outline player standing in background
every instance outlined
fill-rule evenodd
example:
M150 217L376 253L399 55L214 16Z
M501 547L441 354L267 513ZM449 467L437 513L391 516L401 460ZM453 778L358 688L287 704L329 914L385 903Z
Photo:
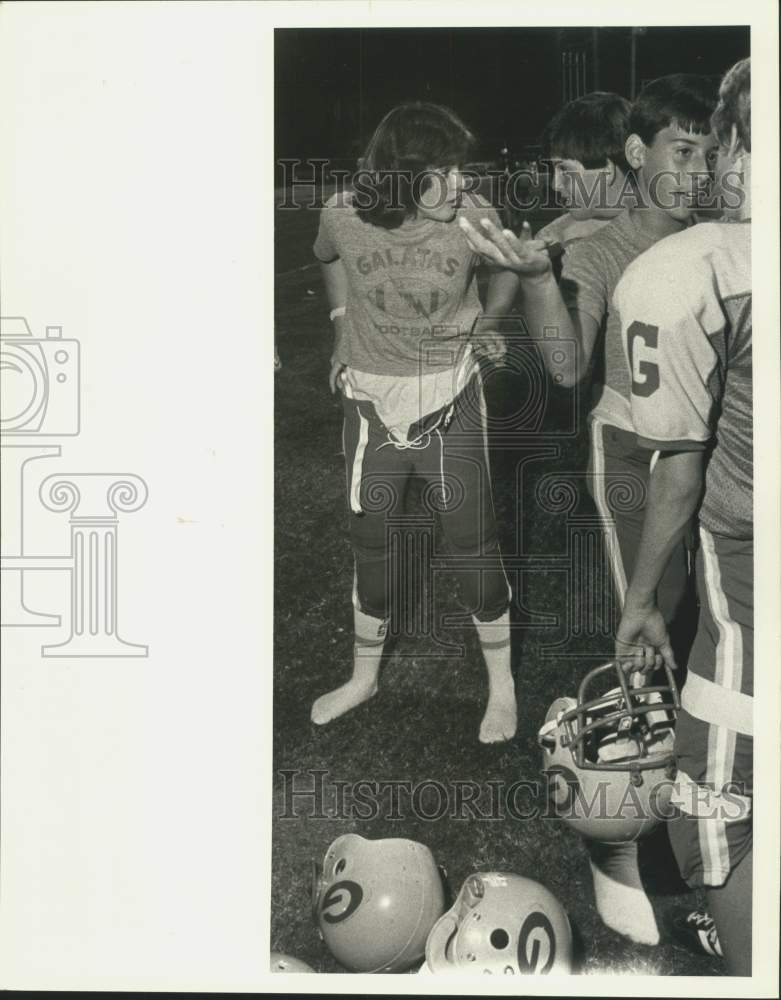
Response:
M660 239L689 227L702 192L707 188L716 145L708 123L715 104L715 88L706 77L677 73L649 83L632 107L625 150L636 188L624 194L633 203L595 233L572 244L564 259L561 282L557 285L545 245L526 230L519 239L500 231L489 219L481 223L481 233L462 220L472 247L490 261L515 270L521 277L522 311L551 371L557 368L552 356L563 348L569 356L562 375L564 385L573 385L586 375L598 344L604 359L604 377L594 385L595 402L590 415L591 437L591 488L604 521L611 566L620 602L624 597L627 573L631 571L642 521L642 498L648 475L648 456L636 447L631 420L630 391L621 344L619 319L612 307L612 294L627 265ZM683 545L661 583L663 607L671 622L687 590L687 557ZM611 484L635 486L637 505L633 510L610 506ZM558 330L558 339L544 336L552 328Z
M650 82L632 105L624 150L632 175L623 192L613 188L607 211L622 203L628 206L593 234L569 245L558 284L544 242L532 238L527 225L519 238L507 231L502 232L489 220L482 220L480 233L465 219L461 224L473 249L492 262L515 270L521 278L521 311L550 371L559 371L562 384L572 386L585 377L595 357L594 403L589 417L591 445L589 485L602 521L607 554L619 606L623 606L627 577L633 572L641 531L652 455L638 445L632 422L630 385L622 347L620 319L612 304L613 291L627 266L655 243L692 225L695 211L708 187L717 145L709 122L716 103L716 87L704 76L676 73ZM597 909L606 925L642 944L657 944L659 935L653 910L641 884L636 845L600 845L592 841L589 846ZM688 549L682 536L659 582L659 604L683 661L693 632ZM590 194L580 173L580 182L570 185L589 208L600 202L599 175L594 176ZM555 356L563 351L569 356L564 366L556 364ZM558 337L545 336L553 328Z
M629 168L624 149L629 132L630 103L618 94L596 91L570 102L557 113L547 126L543 138L543 152L553 169L552 186L567 212L535 233L535 239L561 247L565 251L575 241L592 235L622 211L622 199L626 191Z
M675 740L678 774L669 833L682 875L691 886L704 887L730 974L751 976L752 960L753 634L753 506L750 61L745 59L726 73L712 122L719 144L716 179L723 196L724 221L703 224L659 244L630 267L616 290L631 388L632 417L640 446L660 454L651 476L641 540L617 635L617 655L636 645L635 666L651 668L662 658L674 666L674 654L657 591L667 564L700 502L700 541L696 574L701 607L698 629L689 660Z
M488 673L488 701L478 736L483 743L512 739L517 727L516 697L510 661L509 588L498 548L484 425L485 410L475 352L499 362L505 352L501 336L491 325L510 310L519 281L511 271L494 270L488 288L485 318L477 292L474 257L455 221L460 217L499 219L487 203L474 194L464 199L460 169L475 138L450 110L423 102L394 107L382 120L369 143L353 191L336 194L324 207L314 251L320 262L336 328L330 380L331 390L341 389L344 408L344 443L350 528L355 567L353 593L355 638L352 677L344 684L314 701L312 721L324 725L374 696L392 603L391 587L397 592L403 581L389 580L388 519L403 512L405 493L413 475L423 476L450 550L463 568L456 571L479 637Z

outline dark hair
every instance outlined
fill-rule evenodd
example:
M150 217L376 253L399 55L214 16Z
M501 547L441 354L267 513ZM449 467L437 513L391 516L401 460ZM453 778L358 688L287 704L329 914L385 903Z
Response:
M624 154L625 141L629 133L628 126L631 105L628 100L615 93L595 91L568 103L556 114L545 129L542 142L544 156L551 158L573 159L579 161L587 169L604 167L607 159L611 161L626 174L630 169Z
M415 102L396 106L386 114L375 130L359 163L359 187L367 207L362 207L360 199L356 203L357 214L365 221L390 229L395 228L417 213L416 201L431 182L426 173L429 169L463 165L476 138L462 121L448 108L431 103Z
M630 133L637 135L649 146L658 132L669 126L676 125L684 131L708 135L711 130L710 119L717 103L717 84L714 79L703 75L678 73L658 78L647 84L641 91L632 106L629 124Z
M736 126L738 137L742 146L747 152L751 152L751 88L750 59L746 58L733 66L725 75L719 89L719 101L711 119L712 129L721 146L728 146L731 140L732 124Z

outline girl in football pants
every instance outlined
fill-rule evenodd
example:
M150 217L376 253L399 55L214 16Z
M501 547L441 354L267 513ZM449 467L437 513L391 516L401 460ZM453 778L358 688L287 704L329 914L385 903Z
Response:
M355 632L352 675L346 683L316 699L310 716L316 724L326 724L375 695L389 618L405 580L395 579L389 528L404 511L405 495L412 476L423 477L423 502L439 519L452 567L477 630L487 670L489 695L478 738L487 743L512 739L517 728L516 699L510 664L509 588L497 542L485 432L485 410L476 353L500 362L505 345L490 321L509 313L519 281L511 272L498 269L490 276L485 316L477 294L476 261L457 224L458 217L497 217L486 201L465 189L461 169L474 136L450 110L433 104L413 103L393 108L380 123L368 145L352 190L335 194L322 210L314 254L320 260L336 332L329 385L343 396L347 501L354 560L353 606Z

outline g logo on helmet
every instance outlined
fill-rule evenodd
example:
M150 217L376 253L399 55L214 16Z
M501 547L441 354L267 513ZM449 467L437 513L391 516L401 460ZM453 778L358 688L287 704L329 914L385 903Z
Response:
M556 955L556 942L554 929L548 917L541 912L532 912L526 917L519 933L517 954L518 966L521 974L545 974L549 973L554 963Z
M363 890L358 883L348 880L343 880L332 885L324 895L320 911L322 920L330 924L340 923L352 915L358 908L363 898ZM344 901L347 897L347 905L342 909L336 910Z

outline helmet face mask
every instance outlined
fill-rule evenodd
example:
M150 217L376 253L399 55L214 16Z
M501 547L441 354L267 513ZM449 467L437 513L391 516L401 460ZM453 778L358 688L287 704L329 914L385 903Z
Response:
M673 726L680 701L672 672L665 664L666 682L632 688L622 667L610 662L587 673L580 686L577 699L558 699L552 706L537 739L543 752L543 765L555 814L582 835L604 842L627 842L649 833L666 815L674 773ZM600 688L617 680L619 685L604 692Z
M672 752L660 746L664 732L669 729L681 704L671 669L665 665L668 683L634 688L629 685L625 671L613 663L608 663L589 672L580 684L577 707L562 715L560 723L565 731L566 745L571 747L577 766L581 769L626 771L629 759L632 772L672 764ZM599 746L611 738L626 742L626 759L606 760L599 753ZM600 697L590 697L603 677L617 678L620 684Z

